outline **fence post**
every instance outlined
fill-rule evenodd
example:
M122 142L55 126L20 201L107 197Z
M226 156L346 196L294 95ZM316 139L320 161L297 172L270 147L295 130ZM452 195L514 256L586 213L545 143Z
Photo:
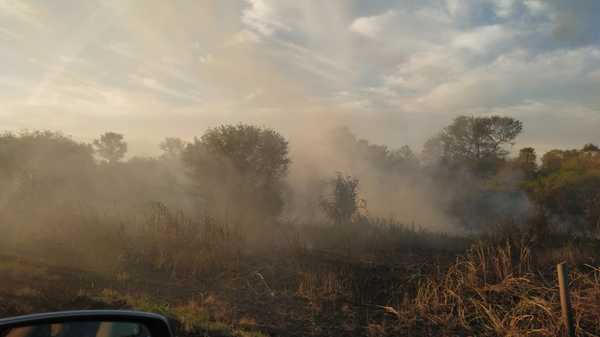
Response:
M575 331L573 319L573 314L570 301L569 290L569 286L568 267L565 262L557 264L558 280L560 292L560 298L562 313L563 318L568 337L575 337Z

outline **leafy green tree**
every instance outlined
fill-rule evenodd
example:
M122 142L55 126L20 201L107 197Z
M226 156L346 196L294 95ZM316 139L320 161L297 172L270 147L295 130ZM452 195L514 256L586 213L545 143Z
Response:
M99 139L94 139L93 144L94 148L97 154L108 162L112 164L116 163L123 158L126 153L128 148L127 144L124 140L124 135L113 132L107 132L102 134Z
M444 205L446 212L458 220L462 225L475 229L482 229L487 225L491 225L503 218L519 218L527 212L527 195L519 190L520 183L511 164L507 159L509 146L513 145L516 138L522 130L522 122L509 117L494 116L486 117L460 116L425 143L421 157L424 169L434 180L440 195L438 200Z
M533 187L533 196L540 205L549 213L560 219L562 224L582 232L592 232L600 230L600 170L589 172L579 172L571 170L562 170L549 176L541 178Z
M440 155L439 162L452 167L465 165L475 173L486 175L493 172L508 153L506 146L511 145L522 130L522 123L514 118L497 116L485 117L460 116L455 118L452 124L443 129L440 133L425 144L424 153L428 155Z
M203 190L204 199L209 203L209 208L218 208L223 209L227 217L240 219L249 214L259 217L277 216L282 210L284 205L283 194L283 179L287 173L290 160L288 154L288 142L277 132L271 129L248 125L240 124L238 125L226 125L210 129L200 138L187 145L182 155L183 162L189 170L190 176L197 182L199 189Z
M539 177L526 185L531 197L546 213L559 220L562 225L566 226L570 229L589 233L593 232L600 233L600 151L596 151L595 145L589 144L580 149L562 150L554 149L543 155Z

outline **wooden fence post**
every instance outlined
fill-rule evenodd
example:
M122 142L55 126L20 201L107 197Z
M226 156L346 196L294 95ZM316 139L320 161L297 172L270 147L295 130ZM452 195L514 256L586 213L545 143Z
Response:
M569 291L569 287L568 266L564 262L557 265L558 279L559 286L560 292L560 299L561 303L562 315L567 333L567 337L575 337L575 331L573 319L573 314L570 301Z

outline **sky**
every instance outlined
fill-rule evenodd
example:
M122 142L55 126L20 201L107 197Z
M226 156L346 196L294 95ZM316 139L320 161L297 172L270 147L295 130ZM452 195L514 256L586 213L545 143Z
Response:
M394 147L407 144L419 151L424 141L461 114L480 116L496 114L514 117L524 122L524 131L515 146L533 146L541 153L553 148L579 147L588 142L600 143L600 1L594 0L326 0L117 0L95 1L57 0L0 0L0 130L40 129L60 130L86 142L109 130L124 133L134 154L153 154L162 138L174 136L190 139L219 124L240 122L275 128L291 139L308 139L331 127L346 126L365 139Z

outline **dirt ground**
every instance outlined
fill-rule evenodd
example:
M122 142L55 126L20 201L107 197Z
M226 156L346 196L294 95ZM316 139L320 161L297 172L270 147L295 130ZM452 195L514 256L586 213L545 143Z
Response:
M183 321L191 308L199 305L208 324L223 324L229 327L249 329L270 336L341 336L378 335L377 331L386 320L384 307L372 303L388 303L391 299L389 295L405 293L407 287L415 284L414 280L431 266L422 255L406 256L407 261L397 261L393 264L384 264L371 261L348 261L336 255L320 252L290 259L274 258L258 258L244 262L243 268L214 274L198 280L173 281L159 274L136 276L120 273L110 275L54 265L34 259L28 259L7 255L1 257L0 270L2 281L0 285L0 317L57 310L113 308L131 308L161 312ZM181 334L197 335L188 329ZM222 334L217 329L210 336Z

